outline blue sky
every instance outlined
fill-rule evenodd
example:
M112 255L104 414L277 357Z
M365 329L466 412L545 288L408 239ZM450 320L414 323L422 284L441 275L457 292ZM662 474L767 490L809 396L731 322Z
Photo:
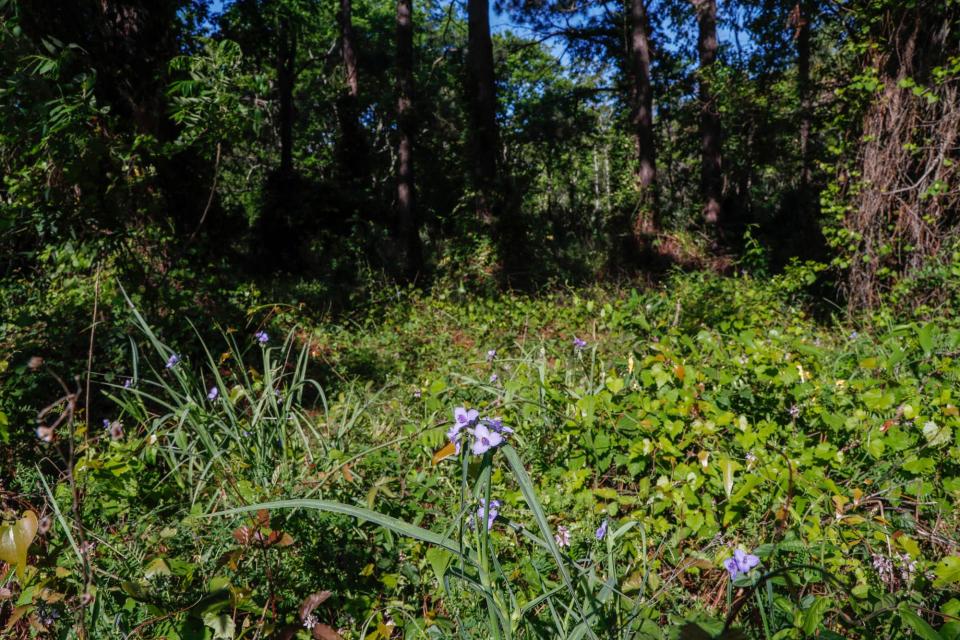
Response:
M526 26L512 23L507 14L498 12L493 8L491 2L491 29L495 32L513 31L519 35L525 35L528 30ZM721 24L718 27L718 36L721 46L734 44L735 36L733 31ZM677 31L669 30L664 35L668 36L659 42L660 46L673 50L679 34ZM224 0L212 0L210 4L211 11L215 13L220 12L224 4ZM563 56L562 43L553 42L547 43L557 56ZM690 24L689 29L694 30L696 25ZM684 34L695 38L694 33ZM744 42L745 48L749 47L749 43Z

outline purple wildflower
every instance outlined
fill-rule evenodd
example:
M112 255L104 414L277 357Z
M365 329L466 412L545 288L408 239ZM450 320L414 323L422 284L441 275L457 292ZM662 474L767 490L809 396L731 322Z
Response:
M603 521L596 531L595 534L596 539L599 541L604 539L607 533L608 525L608 520L604 519Z
M487 352L486 356L487 362L492 362L495 358L497 353L496 350L492 349Z
M254 335L259 344L264 345L269 341L269 336L264 330L258 330Z
M487 507L485 499L480 498L480 506L479 506L476 514L477 520L482 521L485 517L487 531L491 528L495 520L499 514L499 509L502 503L498 500L491 500L489 504L489 510Z
M504 437L499 432L490 430L485 424L479 424L473 429L469 431L475 438L471 448L474 455L482 455L491 449L496 447L504 442Z
M498 375L496 373L492 373L489 379L490 384L491 383L496 383L498 379Z
M503 425L502 418L482 418L481 423L491 430L501 435L505 435L515 433L512 429Z
M448 431L447 436L450 442L455 444L457 453L459 453L460 449L459 437L462 430L474 424L479 418L479 413L476 409L467 410L461 406L454 409L454 423Z
M741 574L745 575L760 563L760 559L755 555L746 553L743 550L737 549L732 557L724 561L724 566L729 573L731 579L735 579Z
M131 378L127 378L124 382L123 386L126 390L127 389L131 388L133 384L133 380Z
M555 541L559 547L570 547L570 533L569 528L563 525L559 525L557 528L557 532L555 535Z
M214 401L219 395L219 391L217 387L213 385L210 389L207 395L208 400Z
M120 440L123 436L123 430L122 425L119 421L115 421L109 424L109 429L110 435L112 440Z
M166 363L165 368L167 369L171 369L180 362L181 359L179 355L173 352L169 357Z
M110 427L110 420L108 419L103 419L102 422L102 424L105 429L109 429Z
M574 350L578 353L584 349L587 345L586 341L585 341L578 337L574 337L573 342Z

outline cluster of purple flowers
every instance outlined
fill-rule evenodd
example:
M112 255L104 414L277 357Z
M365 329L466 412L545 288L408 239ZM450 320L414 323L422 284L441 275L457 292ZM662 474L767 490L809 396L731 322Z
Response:
M257 340L259 344L264 345L269 341L269 336L264 330L258 330L254 335Z
M457 407L454 411L454 423L447 433L448 440L455 445L457 454L461 448L461 435L464 430L473 437L471 452L475 455L482 455L503 443L508 435L513 433L512 429L503 425L502 420L498 418L480 418L478 411L474 409L468 410L462 407Z
M731 580L735 579L739 576L748 574L753 568L759 565L760 561L759 557L755 555L747 553L740 549L736 549L733 556L724 561L723 565L727 570L730 575Z

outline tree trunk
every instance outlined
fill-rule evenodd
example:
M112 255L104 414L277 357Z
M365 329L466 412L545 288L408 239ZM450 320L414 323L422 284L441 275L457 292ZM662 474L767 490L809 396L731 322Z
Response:
M795 7L796 36L798 74L798 93L800 101L800 123L799 140L801 163L801 195L806 205L809 198L809 194L811 175L811 162L809 146L812 127L812 110L810 90L810 55L811 51L810 40L811 35L810 28L811 13L808 0L800 0Z
M405 253L404 268L408 277L414 279L422 267L422 249L419 234L419 225L415 203L415 191L413 149L416 131L416 119L413 107L414 79L413 72L413 39L412 0L397 0L396 27L397 117L398 131L397 204L396 215L401 239Z
M292 149L294 112L293 103L293 91L295 79L296 36L290 25L289 19L283 17L280 27L277 66L279 101L280 159L280 174L285 177L291 175L293 171Z
M477 192L476 212L479 219L484 225L491 225L495 218L495 205L498 144L498 127L496 119L496 100L493 57L489 18L489 0L467 0L468 18L467 91L470 115L470 150L473 160L474 187Z
M722 213L721 124L711 85L711 68L715 61L718 48L716 25L716 17L717 9L716 0L693 0L698 22L699 88L701 152L702 157L701 176L701 188L704 201L703 219L707 225L714 228L718 234L722 229Z
M637 180L641 198L638 216L634 223L634 237L639 240L643 236L648 236L657 232L659 228L657 201L655 146L653 127L652 100L652 88L650 74L650 62L651 58L649 29L644 0L631 0L631 17L630 60L634 78L633 95L633 110L632 117L638 157Z
M359 86L357 56L352 25L352 0L340 0L340 9L338 19L340 31L342 60L345 74L345 89L338 100L337 109L341 132L340 146L338 153L342 175L349 180L358 180L366 174L366 158L364 138L359 121Z

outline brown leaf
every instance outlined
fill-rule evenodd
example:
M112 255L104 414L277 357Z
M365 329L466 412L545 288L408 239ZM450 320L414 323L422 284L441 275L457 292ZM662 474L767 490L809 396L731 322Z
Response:
M249 527L244 524L233 531L233 537L240 545L249 545L254 537L254 531Z
M305 620L312 613L315 608L331 597L332 592L325 590L324 591L312 593L303 600L299 612L301 620Z
M257 524L262 527L269 527L270 523L270 518L269 511L265 509L261 509L257 511Z
M432 463L434 465L451 456L455 455L456 451L456 447L454 443L450 442L445 446L433 454Z
M5 628L7 630L11 629L25 614L29 613L32 609L32 605L23 605L14 608Z
M319 623L314 626L312 632L314 638L318 640L342 640L342 636L336 632L333 628L325 624Z

